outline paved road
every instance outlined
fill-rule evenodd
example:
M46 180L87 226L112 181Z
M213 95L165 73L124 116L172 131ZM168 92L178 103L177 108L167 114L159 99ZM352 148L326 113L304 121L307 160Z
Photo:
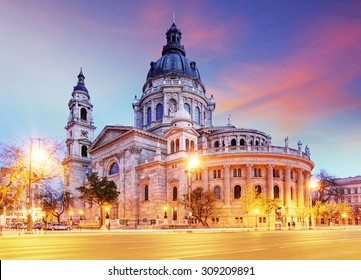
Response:
M170 260L174 259L189 260L361 260L361 230L349 229L333 229L335 230L253 231L225 232L129 232L108 231L104 232L99 231L89 232L53 232L45 234L2 236L0 240L0 259L5 260L134 260Z

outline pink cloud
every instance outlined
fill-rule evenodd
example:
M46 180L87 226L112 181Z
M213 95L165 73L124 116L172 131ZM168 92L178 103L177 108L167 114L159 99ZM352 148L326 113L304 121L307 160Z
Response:
M220 105L217 109L218 114L229 111L242 111L252 115L262 115L266 119L272 119L279 122L284 128L293 129L296 122L299 126L306 126L316 119L326 119L361 106L361 99L355 100L345 90L345 86L353 80L361 77L361 69L359 61L359 47L361 43L361 34L360 23L349 20L342 22L331 20L318 26L306 34L298 34L299 48L293 55L274 62L263 64L250 64L236 63L224 70L220 77L220 81L224 83L221 88L211 90Z

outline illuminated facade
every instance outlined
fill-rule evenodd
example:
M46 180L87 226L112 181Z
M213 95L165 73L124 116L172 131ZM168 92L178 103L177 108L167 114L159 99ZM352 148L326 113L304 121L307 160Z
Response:
M309 183L312 170L314 166L307 146L303 148L300 141L296 149L288 148L288 138L282 146L271 145L271 135L254 129L237 128L231 124L230 118L225 126L217 126L213 124L213 115L216 105L214 97L207 94L195 62L188 59L184 47L181 43L182 33L174 22L166 33L167 43L163 48L161 57L156 62L152 62L140 97L135 96L132 106L134 111L134 126L106 126L93 141L94 126L91 119L82 119L80 113L83 107L84 115L91 116L92 107L86 87L77 89L69 103L70 117L66 129L68 133L68 155L65 161L70 167L74 166L77 170L73 174L77 179L71 181L72 186L80 185L91 163L92 171L115 182L120 193L118 203L112 206L109 212L111 221L120 225L125 223L142 226L152 224L182 225L187 223L184 199L188 191L187 162L191 154L198 155L200 162L199 168L192 170L190 184L191 189L201 188L213 191L217 199L216 207L211 220L211 226L241 227L251 225L256 218L259 226L274 225L275 219L275 211L269 214L259 212L256 217L246 213L242 204L247 188L251 188L262 194L267 198L279 198L281 202L279 212L282 223L286 224L291 220L304 223L304 212L309 202ZM85 209L87 219L92 219L97 213L96 208ZM80 146L84 146L88 149L83 154ZM87 132L88 138L82 136L83 131ZM81 95L81 101L73 100Z

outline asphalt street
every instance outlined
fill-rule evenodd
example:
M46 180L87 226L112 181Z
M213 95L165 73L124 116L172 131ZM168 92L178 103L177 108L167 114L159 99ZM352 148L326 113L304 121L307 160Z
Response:
M127 232L117 231L65 232L52 232L37 234L5 234L0 237L0 259L5 260L361 260L361 229L334 229L330 230L250 231L164 231L160 232L140 231Z

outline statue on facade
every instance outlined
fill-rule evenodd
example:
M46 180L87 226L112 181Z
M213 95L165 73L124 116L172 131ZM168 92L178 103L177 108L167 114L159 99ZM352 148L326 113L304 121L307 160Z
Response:
M285 139L285 148L288 148L288 144L289 142L288 135Z
M298 144L298 149L300 152L302 148L302 144L301 141L298 141L297 146Z
M310 156L310 150L307 144L305 147L305 151L306 155Z

